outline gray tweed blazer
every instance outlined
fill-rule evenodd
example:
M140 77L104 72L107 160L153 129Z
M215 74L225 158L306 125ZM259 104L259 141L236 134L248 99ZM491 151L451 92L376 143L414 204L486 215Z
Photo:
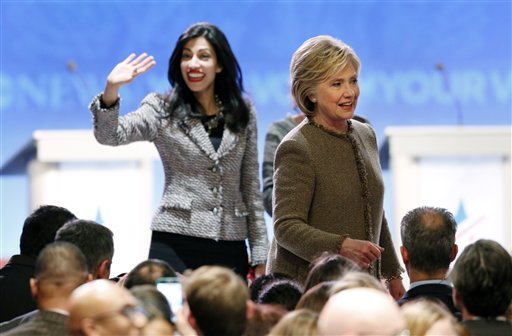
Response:
M267 271L284 273L303 283L307 276L309 264L324 251L338 253L342 242L347 237L371 241L385 248L379 263L369 269L369 272L379 277L383 275L387 277L400 274L401 270L393 244L383 209L384 188L375 135L371 126L353 120L347 135L336 135L306 120L287 134L277 148L275 160L273 207L274 238L272 242L267 265Z
M93 114L94 132L97 141L102 144L116 146L138 141L150 141L154 143L162 160L165 178L165 186L161 201L152 221L151 230L219 240L244 240L248 238L252 265L265 263L268 250L268 240L263 214L262 198L260 189L257 144L257 128L255 111L251 108L249 125L239 133L234 133L225 127L220 146L216 152L200 120L196 118L165 118L164 100L154 92L144 98L138 109L124 116L119 117L120 103L106 109L100 107L101 94L95 97L89 107Z

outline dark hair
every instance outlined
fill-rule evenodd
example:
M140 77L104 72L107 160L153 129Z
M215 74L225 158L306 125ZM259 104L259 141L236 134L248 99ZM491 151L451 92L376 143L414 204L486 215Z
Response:
M67 223L58 230L55 237L55 241L66 241L75 245L80 249L86 258L89 269L93 275L101 263L102 262L107 259L112 260L114 252L113 239L113 234L111 230L106 227L91 220L77 219Z
M320 312L328 300L330 296L332 287L337 282L334 280L330 281L326 281L319 283L305 291L296 305L296 309L309 309L316 312L320 313Z
M41 250L48 244L54 241L55 234L60 227L70 220L76 219L75 215L67 209L63 207L51 205L42 205L28 216L25 220L22 233L20 239L20 254L28 256L37 257Z
M303 290L297 281L290 279L280 279L272 282L263 287L258 298L257 303L264 304L279 304L285 307L289 311L294 310L301 296L302 296Z
M448 269L451 260L452 252L454 247L457 224L452 214L447 210L443 208L423 206L414 209L408 212L403 218L401 222L401 233L402 243L408 252L411 267L415 269L429 274L433 274L438 271L444 269Z
M283 279L289 279L291 278L283 273L276 272L272 273L269 273L261 275L255 278L253 282L249 285L250 294L250 298L253 302L257 302L259 297L260 293L264 287L270 283Z
M461 299L464 306L470 314L478 317L489 318L493 318L505 314L512 300L512 256L500 244L492 240L481 239L466 247L457 259L451 272L450 277L457 292Z
M201 22L192 25L183 33L179 37L169 61L168 78L173 90L166 98L169 103L169 112L177 110L183 110L182 107L188 106L188 110L198 107L198 102L184 80L181 71L181 65L182 53L185 45L191 40L196 38L203 37L211 44L216 54L219 65L223 70L215 76L215 93L222 102L226 125L232 132L238 132L247 126L249 119L249 108L243 97L243 79L241 69L237 60L224 33L217 27L211 23Z
M177 277L176 273L172 267L166 262L162 260L158 259L150 259L142 261L138 264L126 275L126 279L123 285L127 288L131 288L135 286L142 285L156 285L157 278L164 277Z
M306 291L318 284L325 281L336 280L340 278L349 271L356 270L360 270L360 267L353 261L341 255L324 252L322 255L311 262L309 271L305 283L304 290Z
M85 281L89 272L87 266L85 257L78 247L73 244L66 242L54 242L47 245L40 253L35 264L34 275L39 281L43 280L59 284L58 287L62 287L64 284L72 282L76 287Z

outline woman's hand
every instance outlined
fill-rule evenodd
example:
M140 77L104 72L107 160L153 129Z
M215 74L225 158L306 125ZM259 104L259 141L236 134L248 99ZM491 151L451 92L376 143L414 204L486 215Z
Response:
M139 75L144 73L154 66L156 63L153 56L149 56L145 53L138 56L136 54L132 53L124 60L116 65L108 75L105 90L102 99L107 106L110 106L114 104L118 98L118 92L120 87L129 83Z
M381 253L385 250L382 247L369 241L347 238L346 237L342 244L341 249L339 253L343 256L352 260L364 269L367 269L370 265L381 257Z
M405 291L402 281L400 278L396 278L385 282L387 283L386 284L388 291L392 297L396 300L398 300L404 295Z

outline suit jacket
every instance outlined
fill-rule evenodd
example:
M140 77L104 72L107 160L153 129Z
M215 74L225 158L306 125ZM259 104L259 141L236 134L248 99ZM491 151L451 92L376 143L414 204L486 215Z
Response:
M36 303L32 296L29 283L30 278L34 276L35 258L22 255L13 255L4 267L0 269L0 322L5 322L25 313L37 309Z
M33 319L3 334L5 336L51 336L68 335L67 324L68 320L68 316L52 311L40 310Z
M470 332L470 335L475 336L508 336L512 335L512 321L491 320L483 319L479 319L477 320L473 320L463 321L462 323L466 329Z
M399 305L402 305L407 302L420 298L429 298L436 299L442 302L452 313L459 321L462 319L461 313L456 307L453 301L452 294L452 287L444 284L422 284L414 287L408 290L398 302Z
M257 131L255 110L251 109L250 119L246 128L237 134L225 127L219 149L215 150L199 118L187 117L178 117L175 112L169 117L164 100L154 92L145 97L138 109L124 116L119 116L119 103L107 109L101 107L99 94L89 106L93 114L95 136L99 143L115 146L137 141L150 141L154 143L160 155L164 169L165 179L164 193L151 225L152 230L219 240L249 240L252 265L265 263L268 250L268 240L263 214L263 206L260 187L257 147Z
M386 248L380 261L368 271L379 278L382 274L387 277L400 274L401 268L393 244L383 209L383 201L384 189L375 134L371 126L356 121L352 121L347 134L343 135L333 133L305 119L301 124L287 134L276 149L275 161L273 210L274 236L268 258L267 269L271 272L283 273L303 283L307 275L309 263L324 251L339 253L342 242L346 237L371 241Z

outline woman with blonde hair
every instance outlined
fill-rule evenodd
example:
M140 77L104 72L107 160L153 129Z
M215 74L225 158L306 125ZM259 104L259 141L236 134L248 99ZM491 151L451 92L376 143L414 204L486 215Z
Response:
M307 118L285 136L276 150L274 165L273 217L274 237L269 254L267 271L284 273L302 283L306 280L310 263L325 251L346 257L374 276L387 280L389 291L396 300L405 292L400 275L402 271L397 257L383 209L384 187L375 132L370 124L353 120L360 92L358 79L361 63L353 49L343 42L330 36L322 35L307 40L297 49L292 58L290 68L292 97L299 108Z

